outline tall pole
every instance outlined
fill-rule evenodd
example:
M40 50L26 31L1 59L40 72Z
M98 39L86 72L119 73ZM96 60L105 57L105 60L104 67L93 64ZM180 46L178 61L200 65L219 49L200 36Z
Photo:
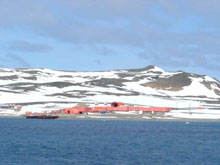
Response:
M189 113L191 116L191 103L189 103Z

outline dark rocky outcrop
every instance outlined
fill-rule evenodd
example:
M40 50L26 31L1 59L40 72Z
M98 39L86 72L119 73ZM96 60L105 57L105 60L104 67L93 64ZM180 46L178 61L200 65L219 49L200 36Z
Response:
M148 83L143 84L143 86L148 87L154 88L162 90L177 91L179 91L183 89L183 87L188 86L190 85L192 81L189 77L192 75L188 73L184 73L184 72L182 73L173 75L173 76L166 78L160 78L156 79L156 81Z

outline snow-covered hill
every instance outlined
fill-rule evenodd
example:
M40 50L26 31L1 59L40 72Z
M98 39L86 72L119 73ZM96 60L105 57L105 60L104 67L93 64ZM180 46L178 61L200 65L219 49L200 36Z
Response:
M155 66L149 66L141 69L120 70L97 72L81 72L59 71L44 69L0 69L0 103L15 103L23 106L23 112L27 110L34 111L41 111L46 109L51 110L74 106L77 105L88 105L90 106L99 103L109 103L115 101L125 102L126 104L148 106L161 106L171 107L179 112L182 110L189 110L197 109L200 107L217 112L220 106L220 84L217 80L207 76L187 73L181 71L177 72L167 72Z

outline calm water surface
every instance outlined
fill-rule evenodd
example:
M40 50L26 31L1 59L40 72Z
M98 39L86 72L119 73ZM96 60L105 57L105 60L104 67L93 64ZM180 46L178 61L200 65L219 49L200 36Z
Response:
M0 164L68 164L85 165L89 164L96 165L112 165L116 164L120 165L155 164L179 164L202 165L200 164L216 165L220 164L220 123L200 123L194 122L187 125L185 122L169 122L113 121L89 121L67 120L46 120L8 119L0 118Z

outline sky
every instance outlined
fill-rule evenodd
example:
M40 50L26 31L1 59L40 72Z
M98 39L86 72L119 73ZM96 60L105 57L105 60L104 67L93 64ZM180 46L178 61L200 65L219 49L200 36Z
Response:
M220 1L218 0L114 0L6 0L0 0L0 68L46 68L58 70L85 71L93 71L140 68L150 65L155 65L167 71L183 71L211 76L220 80Z

